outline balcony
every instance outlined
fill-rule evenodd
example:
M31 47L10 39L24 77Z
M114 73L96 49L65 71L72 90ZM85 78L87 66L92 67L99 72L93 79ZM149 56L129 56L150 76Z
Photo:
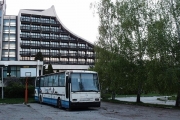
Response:
M22 22L26 23L31 21L30 18L25 18L21 17L21 22Z
M68 55L68 53L60 53L61 57L67 57Z
M92 62L86 62L87 65L94 65L96 63Z
M49 40L51 38L48 36L40 36L41 39L45 40Z
M24 34L20 34L20 37L23 38L30 39L32 37L30 35Z
M78 64L84 65L85 63L85 61L78 61Z
M50 21L51 26L59 26L61 24L57 21L58 22L55 21Z
M65 49L69 48L69 45L60 45L62 50L64 48Z
M84 58L88 56L85 54L78 53L78 57Z
M34 39L39 39L40 37L40 35L31 35L31 38Z
M49 52L42 52L42 55L45 56L49 56L50 55Z
M31 19L31 22L34 23L41 23L40 18L36 18L38 19Z
M31 42L31 47L38 47L39 49L40 44L32 43Z
M55 57L59 57L60 56L59 53L51 52L50 51L50 56Z
M50 21L49 20L45 20L41 19L41 21L40 19L41 23L50 23Z
M40 27L31 27L31 30L34 31L40 31L41 30Z
M51 49L52 48L56 48L59 49L61 47L58 45L50 44Z
M76 61L69 61L69 64L78 64L78 62Z
M41 31L44 32L50 32L51 31L50 28L41 28Z
M40 47L44 48L49 48L50 47L49 44L42 44L38 47L42 46Z
M60 64L68 64L68 61L60 61Z
M50 39L55 40L57 39L57 36L50 36Z
M21 47L25 47L26 48L32 46L30 45L32 44L28 43L21 42Z
M31 54L31 52L27 51L29 52L25 51L20 51L20 55L23 56L30 56Z
M91 58L95 58L95 54L87 54L87 57Z
M30 27L28 26L21 26L20 29L23 30L28 30L26 31L30 30Z
M69 56L72 57L77 57L77 53L69 53Z
M86 50L86 47L84 46L78 46L79 50L80 49Z

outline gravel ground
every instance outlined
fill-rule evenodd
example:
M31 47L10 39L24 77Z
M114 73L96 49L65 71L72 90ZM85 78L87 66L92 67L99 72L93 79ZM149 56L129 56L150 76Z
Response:
M27 105L21 104L10 104L0 105L0 120L63 120L96 120L146 120L180 120L180 110L172 109L155 108L131 105L115 104L103 102L102 103L100 108L80 109L78 109L70 111L62 109L59 109L55 107L47 105L43 105L36 103L31 103Z

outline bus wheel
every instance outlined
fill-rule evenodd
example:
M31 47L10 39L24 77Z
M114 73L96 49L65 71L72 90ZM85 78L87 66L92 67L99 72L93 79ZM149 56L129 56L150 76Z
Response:
M62 108L61 101L61 99L59 97L57 100L57 106L58 108Z
M39 99L39 101L42 105L42 98L40 94Z

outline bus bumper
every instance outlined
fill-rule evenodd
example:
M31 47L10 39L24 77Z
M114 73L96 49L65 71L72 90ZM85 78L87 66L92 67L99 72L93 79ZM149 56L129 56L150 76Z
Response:
M71 102L70 104L71 108L80 108L93 107L100 107L100 102Z

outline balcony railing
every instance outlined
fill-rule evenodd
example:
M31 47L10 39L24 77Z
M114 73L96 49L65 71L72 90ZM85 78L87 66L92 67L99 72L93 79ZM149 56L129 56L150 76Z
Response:
M42 21L39 19L31 19L31 23L32 22L40 23Z
M59 25L59 22L51 19L37 18L33 19L35 18L31 17L33 18L29 17L21 17L21 21L24 21L38 23L44 23L48 24Z
M31 21L30 18L21 18L21 22L22 21L30 22Z

